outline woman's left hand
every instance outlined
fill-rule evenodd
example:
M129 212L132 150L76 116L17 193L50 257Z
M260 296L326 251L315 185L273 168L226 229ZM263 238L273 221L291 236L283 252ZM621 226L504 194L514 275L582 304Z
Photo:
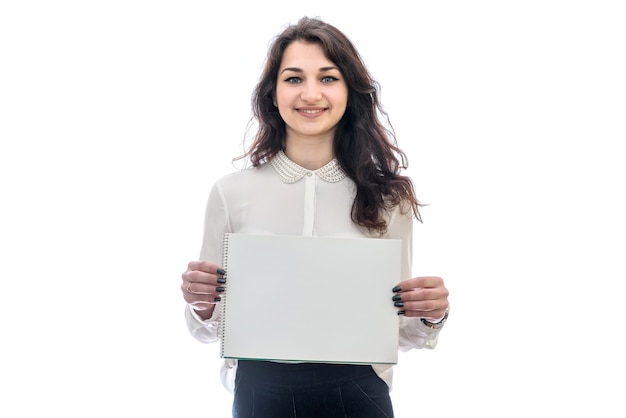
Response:
M401 282L393 289L394 294L392 301L399 311L404 311L404 316L411 317L420 317L432 321L438 321L444 316L445 312L449 305L448 298L449 293L441 277L433 276L423 276L406 280Z

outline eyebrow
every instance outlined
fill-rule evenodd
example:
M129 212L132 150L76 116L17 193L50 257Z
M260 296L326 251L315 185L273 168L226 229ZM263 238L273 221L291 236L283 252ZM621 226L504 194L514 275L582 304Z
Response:
M283 69L280 73L281 74L286 71L291 71L299 73L305 72L300 68L294 67L288 67ZM326 72L331 70L335 70L339 71L338 67L333 66L330 66L326 67L322 67L318 70L321 72Z

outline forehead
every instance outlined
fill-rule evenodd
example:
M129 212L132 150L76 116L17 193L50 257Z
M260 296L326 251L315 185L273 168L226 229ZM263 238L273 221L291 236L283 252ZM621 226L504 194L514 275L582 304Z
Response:
M292 67L304 69L310 67L317 69L322 67L335 66L335 64L326 57L322 48L319 44L300 41L294 41L285 48L280 66L281 70L286 67Z

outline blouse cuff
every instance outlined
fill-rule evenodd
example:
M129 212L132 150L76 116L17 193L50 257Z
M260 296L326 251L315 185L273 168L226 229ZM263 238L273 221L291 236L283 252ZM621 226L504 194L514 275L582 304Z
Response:
M413 349L417 349L426 348L433 349L436 347L438 339L438 335L441 329L433 329L422 323L421 318L415 317L408 317L400 316L400 330L399 349L402 351L407 351Z
M188 328L193 337L202 342L209 343L218 340L219 321L220 313L219 305L217 305L211 317L207 320L203 320L190 305L186 305L185 314Z

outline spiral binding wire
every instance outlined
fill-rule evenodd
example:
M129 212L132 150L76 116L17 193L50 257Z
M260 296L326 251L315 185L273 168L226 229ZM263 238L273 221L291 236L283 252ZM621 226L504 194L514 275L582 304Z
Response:
M220 357L224 359L224 349L225 327L226 301L227 303L227 285L224 291L221 296L220 306L221 312L220 316L219 333L221 347L220 352ZM226 278L228 271L228 260L229 238L229 233L225 233L223 241L222 262L221 268L226 272L224 276Z

